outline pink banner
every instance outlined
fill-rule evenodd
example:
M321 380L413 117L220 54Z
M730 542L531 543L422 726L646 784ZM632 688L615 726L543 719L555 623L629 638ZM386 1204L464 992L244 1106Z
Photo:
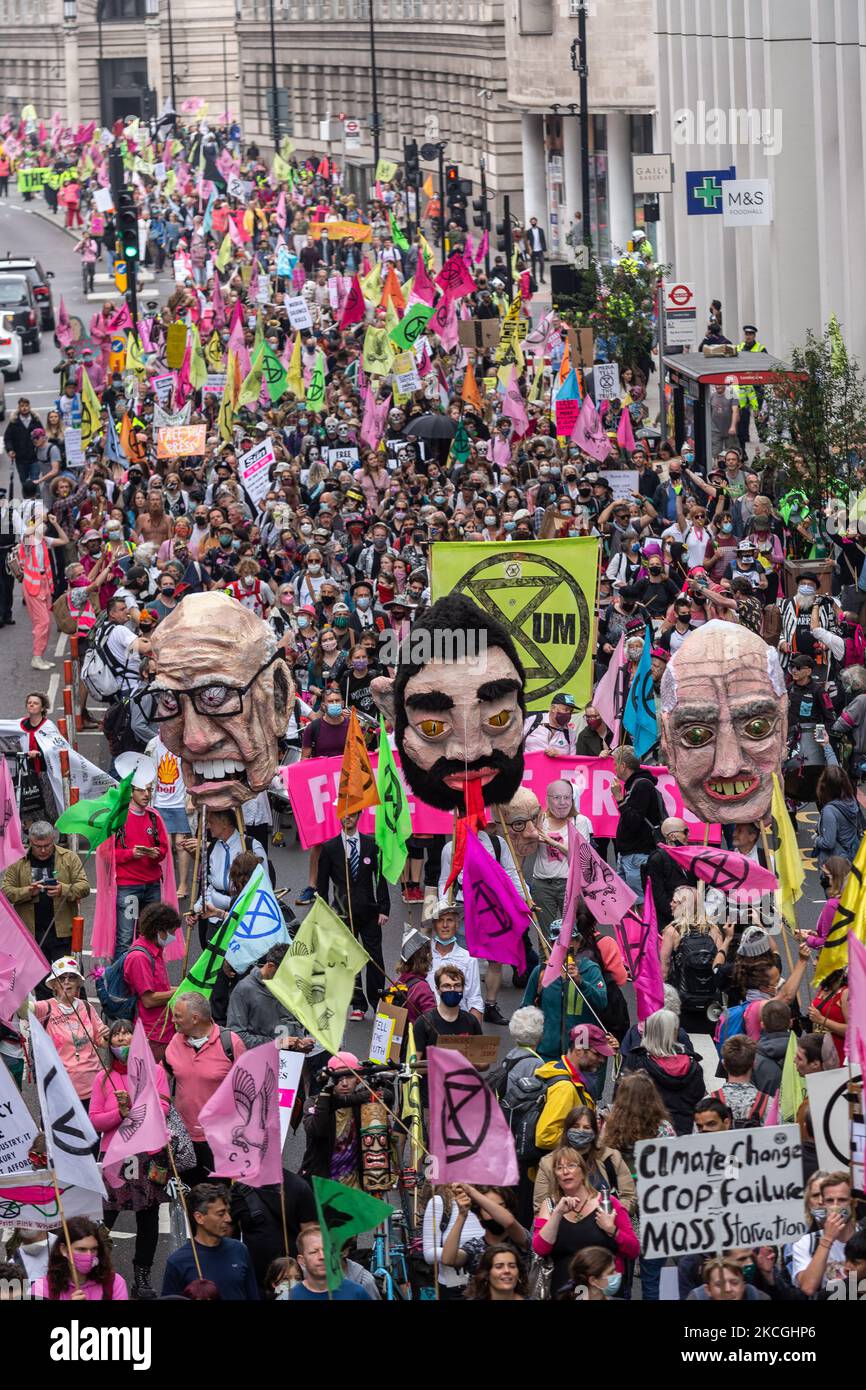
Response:
M609 837L615 835L618 821L618 808L611 791L615 776L612 759L587 757L552 759L540 752L526 756L523 784L532 788L543 805L546 788L551 781L562 778L571 782L578 791L580 812L591 820L596 836ZM308 849L336 835L339 827L334 809L342 761L339 757L306 760L280 769L293 809L303 848ZM655 775L669 815L680 817L688 823L690 839L702 844L706 827L684 806L678 785L667 767L651 768ZM415 798L404 782L414 834L451 834L453 826L451 814L430 807ZM362 812L360 829L365 833L374 833L374 815L369 809ZM709 843L720 844L721 826L714 824L709 827ZM375 771L378 757L372 753L371 763ZM395 752L395 762L399 770L399 757Z

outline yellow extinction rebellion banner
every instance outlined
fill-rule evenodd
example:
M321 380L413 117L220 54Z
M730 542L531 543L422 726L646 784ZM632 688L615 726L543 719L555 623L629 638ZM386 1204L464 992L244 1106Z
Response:
M514 642L526 672L526 705L530 711L546 710L553 695L560 691L571 693L578 708L590 702L593 689L594 620L600 541L586 537L547 541L435 543L432 549L432 601L456 591L473 600L480 608L502 622Z

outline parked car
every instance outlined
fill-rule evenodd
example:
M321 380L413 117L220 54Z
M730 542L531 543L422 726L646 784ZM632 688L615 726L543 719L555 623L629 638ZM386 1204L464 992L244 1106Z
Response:
M0 380L10 379L17 381L21 378L23 355L23 340L15 327L13 314L8 311L0 313Z
M39 352L41 348L40 313L29 281L24 274L18 275L5 274L0 276L0 312L7 318L11 315L15 330L21 337L25 351Z
M38 260L28 257L7 257L0 258L0 275L9 274L25 274L30 282L33 293L41 314L41 325L43 329L53 330L56 325L52 288L50 282L54 277L53 271L45 271Z

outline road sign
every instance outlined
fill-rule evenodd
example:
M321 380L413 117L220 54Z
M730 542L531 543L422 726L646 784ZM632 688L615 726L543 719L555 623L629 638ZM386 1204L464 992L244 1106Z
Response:
M433 114L425 117L424 126L424 130L425 140L429 142L438 142L440 137L440 125L438 115Z
M361 126L359 121L354 119L346 119L343 124L344 142L344 147L346 152L351 152L356 151L360 148L361 142Z
M663 302L665 317L665 346L687 346L696 342L697 304L694 285L673 280L664 284L663 295Z

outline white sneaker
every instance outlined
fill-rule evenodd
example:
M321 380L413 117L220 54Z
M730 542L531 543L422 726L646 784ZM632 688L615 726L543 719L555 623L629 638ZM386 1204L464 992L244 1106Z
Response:
M34 656L31 661L31 667L35 669L46 671L47 670L53 670L53 663L39 656Z

